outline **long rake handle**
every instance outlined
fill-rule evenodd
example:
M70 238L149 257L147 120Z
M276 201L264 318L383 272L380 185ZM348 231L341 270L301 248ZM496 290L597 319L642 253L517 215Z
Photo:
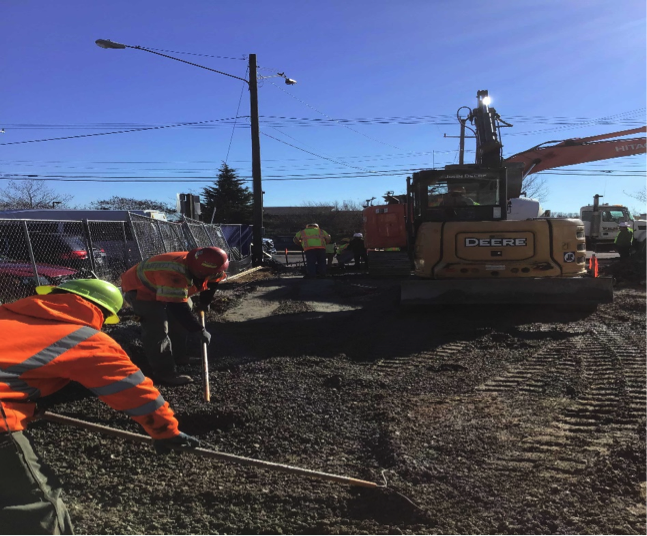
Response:
M204 399L206 402L210 402L210 390L209 375L208 354L207 343L202 343L202 359L203 381L203 389ZM206 329L205 316L205 312L201 310L200 315L201 324L203 329Z
M177 450L208 458L212 458L244 465L254 466L274 471L288 473L341 483L353 486L372 488L381 487L376 483L355 478L315 471L307 469L271 462L229 454L201 448L190 449L178 448ZM141 443L152 444L153 439L148 436L121 430L45 411L42 416L45 420L56 423L69 425L95 432L101 433Z

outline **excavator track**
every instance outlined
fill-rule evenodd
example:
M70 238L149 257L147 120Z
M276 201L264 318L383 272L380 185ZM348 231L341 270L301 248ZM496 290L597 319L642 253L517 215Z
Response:
M546 426L538 426L510 452L489 461L489 466L496 471L513 472L532 470L546 478L567 477L581 472L596 453L605 452L614 442L630 439L644 416L646 402L644 349L639 348L618 330L597 324L589 331L540 351L532 358L480 386L477 391L505 398L519 396L534 397L545 389L556 371L561 375L580 379L583 388L579 394L554 415L553 419Z

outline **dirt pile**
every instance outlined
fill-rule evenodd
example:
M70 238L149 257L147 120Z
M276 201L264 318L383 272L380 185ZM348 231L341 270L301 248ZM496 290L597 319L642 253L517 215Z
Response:
M178 415L183 430L226 452L389 484L387 489L367 490L206 460L186 455L156 456L152 449L49 423L35 423L31 429L38 448L61 477L78 533L248 534L252 533L337 534L501 533L506 534L645 533L645 288L625 288L617 292L615 301L588 315L534 307L425 310L404 311L397 308L393 283L343 277L315 282L263 272L223 288L208 319L214 338L210 350L212 404L202 402L200 385L160 389ZM56 412L137 432L137 424L108 408L77 385L44 402ZM137 323L128 320L109 329L135 359L141 360ZM184 370L199 376L198 362Z

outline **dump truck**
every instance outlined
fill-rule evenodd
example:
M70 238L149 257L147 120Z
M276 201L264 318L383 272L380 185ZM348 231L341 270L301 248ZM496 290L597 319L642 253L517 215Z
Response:
M503 160L500 125L509 126L489 104L488 90L479 90L477 94L477 108L471 109L467 118L474 126L476 137L476 162L418 171L408 178L406 194L399 196L388 194L384 205L365 207L363 213L365 241L369 254L369 274L401 277L401 302L407 304L555 304L591 308L613 300L612 278L591 278L587 272L585 231L582 220L541 217L539 202L520 198L523 178L537 167L537 162L528 164L523 155ZM509 218L516 212L530 217Z

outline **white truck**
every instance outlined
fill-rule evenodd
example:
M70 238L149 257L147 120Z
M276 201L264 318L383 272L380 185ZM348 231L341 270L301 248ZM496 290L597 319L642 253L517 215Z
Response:
M647 221L632 218L629 209L622 205L599 204L599 195L595 195L593 205L581 206L580 213L580 218L584 223L587 249L592 249L595 243L598 248L613 249L615 239L619 232L619 224L626 221L633 230L634 235L634 246L638 249L644 248L647 232Z

